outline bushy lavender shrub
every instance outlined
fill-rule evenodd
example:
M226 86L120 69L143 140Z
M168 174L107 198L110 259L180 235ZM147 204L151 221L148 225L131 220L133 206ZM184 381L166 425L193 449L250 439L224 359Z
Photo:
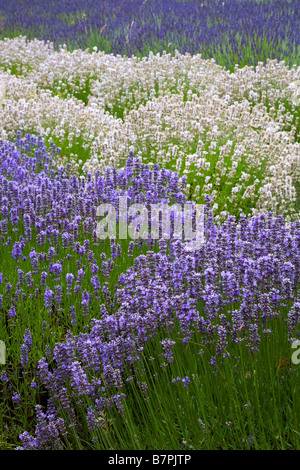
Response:
M271 213L237 220L231 215L223 225L214 223L210 198L206 196L205 217L205 245L195 252L186 252L183 240L140 240L128 243L128 253L132 253L132 244L147 247L145 253L134 257L132 265L121 274L119 270L112 290L108 281L119 258L115 241L110 240L110 258L101 250L102 242L95 236L96 208L100 202L109 201L117 207L118 194L127 194L128 200L149 204L160 201L183 203L185 199L181 191L184 181L180 182L176 174L154 165L152 169L130 156L123 170L107 169L105 176L91 175L81 179L69 173L67 168L55 169L41 139L27 135L13 144L1 142L1 242L7 258L11 257L18 282L13 286L6 277L0 286L2 298L1 320L6 322L9 333L14 334L17 320L23 331L20 346L20 366L25 370L37 339L20 314L20 299L36 299L44 313L35 321L45 321L39 327L53 332L60 322L64 325L60 338L44 345L44 353L37 349L38 361L30 366L36 368L38 383L48 393L48 406L45 412L38 403L36 437L26 431L20 435L24 448L47 449L61 448L63 441L76 433L79 437L84 423L91 431L106 426L105 411L114 409L123 413L128 384L138 367L147 345L161 337L159 358L162 367L169 367L174 359L178 342L187 344L195 338L201 338L202 347L210 349L212 370L230 355L231 345L240 344L254 354L258 351L263 337L271 335L274 321L286 323L291 342L298 337L299 311L298 291L300 272L300 222L286 224L283 217L276 217ZM67 269L72 256L76 258L77 271L73 276ZM16 392L11 399L17 404L21 397ZM183 380L184 386L189 387L188 374ZM22 268L31 263L30 272ZM4 388L10 379L5 375ZM78 403L82 413L78 417ZM148 389L145 382L141 390ZM33 250L33 239L37 242Z
M268 2L229 0L180 1L176 0L123 0L96 1L92 0L79 0L55 2L31 1L29 9L26 3L15 0L8 2L0 0L0 25L3 36L11 37L17 33L25 33L31 39L35 38L54 42L55 46L66 44L70 47L84 49L90 46L98 46L100 50L123 55L144 55L152 51L161 52L167 49L172 50L176 49L183 53L201 53L204 58L214 57L232 67L237 63L252 60L251 65L256 65L258 61L270 58L285 60L293 65L292 56L296 58L299 45L299 11L296 0L289 1L279 0ZM266 46L269 50L266 56Z

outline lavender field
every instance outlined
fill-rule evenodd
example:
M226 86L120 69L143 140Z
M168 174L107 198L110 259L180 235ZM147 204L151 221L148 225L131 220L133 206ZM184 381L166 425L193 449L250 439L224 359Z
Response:
M300 11L298 0L85 0L40 1L0 0L0 450L296 450L300 449ZM187 231L188 213L196 233L198 208L202 207L202 245L188 250L191 233ZM168 208L168 226L164 217L152 218L153 208ZM100 235L100 221L107 220L107 228ZM121 201L126 205L125 220Z

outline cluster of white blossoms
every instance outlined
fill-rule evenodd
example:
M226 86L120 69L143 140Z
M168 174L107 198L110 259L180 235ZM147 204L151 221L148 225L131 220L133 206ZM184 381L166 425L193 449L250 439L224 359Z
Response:
M28 42L24 36L10 40L0 41L0 81L5 90L5 103L0 106L0 139L13 139L17 130L39 134L61 146L63 150L58 163L63 164L70 157L74 172L81 166L84 172L104 171L107 166L122 167L130 149L145 162L157 163L191 177L194 184L187 184L187 191L196 200L202 193L209 193L215 199L221 186L227 185L228 205L238 204L241 199L249 198L255 205L254 212L269 210L284 214L288 212L299 219L295 209L296 187L300 177L300 145L296 140L297 121L294 116L299 115L297 88L300 78L300 69L295 66L290 69L282 62L269 60L265 66L261 63L256 67L235 68L232 74L213 60L202 60L201 55L179 54L150 54L145 58L114 56L94 49L92 53L80 50L69 52L64 45L56 52L52 44L36 40ZM87 157L82 163L78 145ZM221 219L227 216L226 210L220 214Z

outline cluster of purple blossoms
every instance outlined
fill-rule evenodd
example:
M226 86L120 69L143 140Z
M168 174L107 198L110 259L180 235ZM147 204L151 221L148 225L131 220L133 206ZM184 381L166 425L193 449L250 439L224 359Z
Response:
M69 317L69 330L50 352L49 344L44 346L48 353L37 363L37 378L50 395L46 413L37 408L37 438L25 432L20 435L24 448L60 448L60 437L79 427L76 417L76 403L89 403L85 410L87 424L91 430L100 425L104 408L115 408L121 413L129 381L126 371L133 370L142 357L145 344L160 334L160 356L163 360L162 367L171 367L178 342L186 344L196 335L201 337L202 351L208 346L212 352L211 365L215 373L218 360L229 356L231 343L243 344L254 355L263 336L272 334L272 321L286 321L291 340L299 335L300 305L298 290L300 278L300 221L286 224L283 217L276 217L271 213L259 215L250 219L229 217L223 225L214 223L210 198L206 197L204 232L205 242L201 248L188 253L180 239L162 240L141 239L129 242L128 253L114 241L110 240L110 256L102 251L102 244L96 236L97 208L103 202L113 204L118 215L119 195L126 196L129 205L137 202L147 205L161 202L185 204L184 183L177 174L154 165L152 169L130 155L123 169L108 168L103 176L98 173L79 178L69 172L69 167L56 169L41 140L28 135L14 144L1 142L0 193L1 210L0 223L0 241L15 266L18 282L16 287L0 274L1 318L17 316L19 298L39 300L45 311L43 330L47 328L48 314ZM109 287L110 276L122 257L134 257L132 265L115 280L113 292ZM26 328L21 349L21 364L25 366L35 339ZM23 149L25 144L39 148L34 157L27 156ZM85 318L89 319L86 331L71 332ZM20 233L13 231L17 214ZM190 378L176 379L188 387ZM147 384L143 382L140 389L146 394ZM72 274L69 270L71 261L76 267ZM145 253L134 256L143 246ZM29 260L21 257L30 251ZM65 420L60 415L60 409L64 409ZM31 250L35 239L37 250Z
M25 367L28 361L28 353L30 352L32 344L32 337L29 329L27 328L23 337L23 339L24 343L21 346L21 363L22 367Z
M281 217L275 219L272 214L263 214L250 220L242 219L237 223L232 217L222 226L214 225L207 201L206 244L199 250L191 254L185 251L182 243L177 240L170 243L168 253L150 251L136 258L133 266L120 276L120 282L115 295L118 306L112 315L102 306L101 317L92 319L89 332L75 336L70 334L63 343L58 343L53 351L57 366L54 373L50 372L46 359L40 361L38 367L40 379L55 398L59 399L62 387L66 382L72 385L72 396L64 397L65 402L69 408L73 397L85 395L94 402L105 399L106 390L113 386L126 390L123 365L132 366L141 359L144 342L150 340L161 330L166 331L166 338L162 342L162 356L171 362L175 343L170 336L173 330L178 334L178 324L183 342L188 342L195 334L201 334L202 344L215 347L215 354L210 360L214 371L218 357L227 357L231 342L242 343L253 353L258 350L262 335L271 333L269 326L272 320L287 322L290 333L297 331L300 318L299 300L296 295L300 277L300 224L296 222L287 226ZM294 304L285 318L279 312L290 303ZM186 376L181 380L186 388L190 379ZM92 423L92 413L89 408L86 418ZM204 313L196 308L200 301L204 306ZM235 305L235 310L226 310L227 305Z

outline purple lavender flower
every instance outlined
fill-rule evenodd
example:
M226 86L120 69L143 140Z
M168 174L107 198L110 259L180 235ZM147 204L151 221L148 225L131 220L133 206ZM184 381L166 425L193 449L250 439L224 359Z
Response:
M33 273L29 272L25 274L27 285L28 288L31 289L33 288L34 282L33 277L32 279L32 274Z
M6 293L7 297L9 295L12 288L12 285L8 282L7 281L6 288Z
M88 426L91 431L93 431L97 430L98 424L97 426L97 421L94 409L91 407L90 406L87 410L87 420Z
M41 274L41 286L45 287L46 285L46 281L48 273L44 271Z
M23 338L24 343L27 347L29 351L30 350L32 345L32 337L29 329L27 328L25 331Z
M51 309L52 307L52 305L54 293L52 290L47 287L44 296L45 306L47 309Z
M59 262L55 262L57 263L52 264L50 268L50 272L53 272L55 277L55 282L59 282L60 275L62 274L62 264Z
M15 404L19 403L20 399L20 396L16 391L12 397L12 399Z
M172 383L177 383L181 381L181 379L178 375L176 379L172 379Z
M75 324L76 322L76 315L75 306L71 306L70 309L71 323Z
M187 376L183 378L182 381L184 383L184 387L187 387L189 385L190 381L191 380L187 377L189 376Z
M1 379L3 383L9 382L8 381L8 379L6 371L2 371L1 375L0 376L0 381Z
M166 339L161 341L161 343L165 352L162 355L162 357L166 358L169 363L173 362L173 353L171 349L176 343L176 342L168 338Z
M251 448L254 442L254 438L252 433L249 437L248 435L248 439L249 447Z
M16 315L17 314L16 311L15 307L11 307L9 310L9 318L14 318Z
M83 315L86 316L88 315L89 307L89 305L91 301L91 297L89 293L85 290L82 294L82 300L81 304L83 307Z
M24 282L24 272L20 269L17 270L18 276L18 280L19 286L22 286Z
M61 303L63 298L62 287L63 286L58 285L56 286L55 287L55 303L56 309L59 309L59 307Z
M20 348L21 350L21 363L22 367L25 367L28 362L28 348L26 344L22 344Z
M22 243L16 242L13 247L12 256L13 256L15 260L17 260L22 257L22 250L23 248L21 244Z
M71 295L72 283L74 279L74 275L72 273L68 273L67 275L66 273L67 289L67 294L68 296Z

